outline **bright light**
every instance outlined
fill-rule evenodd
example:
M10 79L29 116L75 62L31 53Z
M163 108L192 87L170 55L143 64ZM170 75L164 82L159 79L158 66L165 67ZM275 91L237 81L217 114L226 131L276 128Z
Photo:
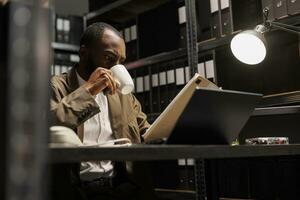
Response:
M231 44L231 50L235 57L242 62L250 65L254 65L259 63L263 61L266 55L266 48L263 40L257 35L261 33L258 33L254 31L246 31L238 34L232 39ZM262 34L261 37L263 37Z

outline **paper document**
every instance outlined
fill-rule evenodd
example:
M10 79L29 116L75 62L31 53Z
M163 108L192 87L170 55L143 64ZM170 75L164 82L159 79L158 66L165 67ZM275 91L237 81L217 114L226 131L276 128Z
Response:
M202 88L219 89L215 84L204 78L197 73L194 76L185 86L161 114L154 122L143 136L145 142L147 142L159 139L167 138L173 130L178 120L185 108L192 96L197 87Z

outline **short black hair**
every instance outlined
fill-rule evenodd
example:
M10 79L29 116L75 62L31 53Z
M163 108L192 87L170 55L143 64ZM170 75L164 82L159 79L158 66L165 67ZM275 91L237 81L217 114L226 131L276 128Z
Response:
M106 23L102 22L96 22L98 23L94 23L87 27L83 34L82 34L80 42L80 46L84 45L84 46L88 47L92 44L98 41L100 37L102 37L103 34L106 29L110 30L117 34L119 37L123 38L122 34L115 28L112 26Z

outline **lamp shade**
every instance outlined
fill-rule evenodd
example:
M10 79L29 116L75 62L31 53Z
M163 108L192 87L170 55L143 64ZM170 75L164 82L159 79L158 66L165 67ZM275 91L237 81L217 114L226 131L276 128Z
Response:
M261 62L265 59L266 55L266 43L265 38L262 32L261 32L256 28L257 29L244 31L240 33L233 37L230 44L231 50L234 56L240 61L246 64L253 65L257 64Z

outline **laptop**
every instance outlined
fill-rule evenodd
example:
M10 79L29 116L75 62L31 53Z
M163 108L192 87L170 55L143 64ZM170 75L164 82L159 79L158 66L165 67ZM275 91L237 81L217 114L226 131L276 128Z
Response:
M144 135L145 142L149 142L162 139L168 144L229 144L235 140L253 112L256 106L259 102L262 96L261 94L243 92L226 90L220 90L219 88L206 84L209 87L202 87L200 82L206 80L196 74L158 118ZM179 113L175 111L179 109Z

